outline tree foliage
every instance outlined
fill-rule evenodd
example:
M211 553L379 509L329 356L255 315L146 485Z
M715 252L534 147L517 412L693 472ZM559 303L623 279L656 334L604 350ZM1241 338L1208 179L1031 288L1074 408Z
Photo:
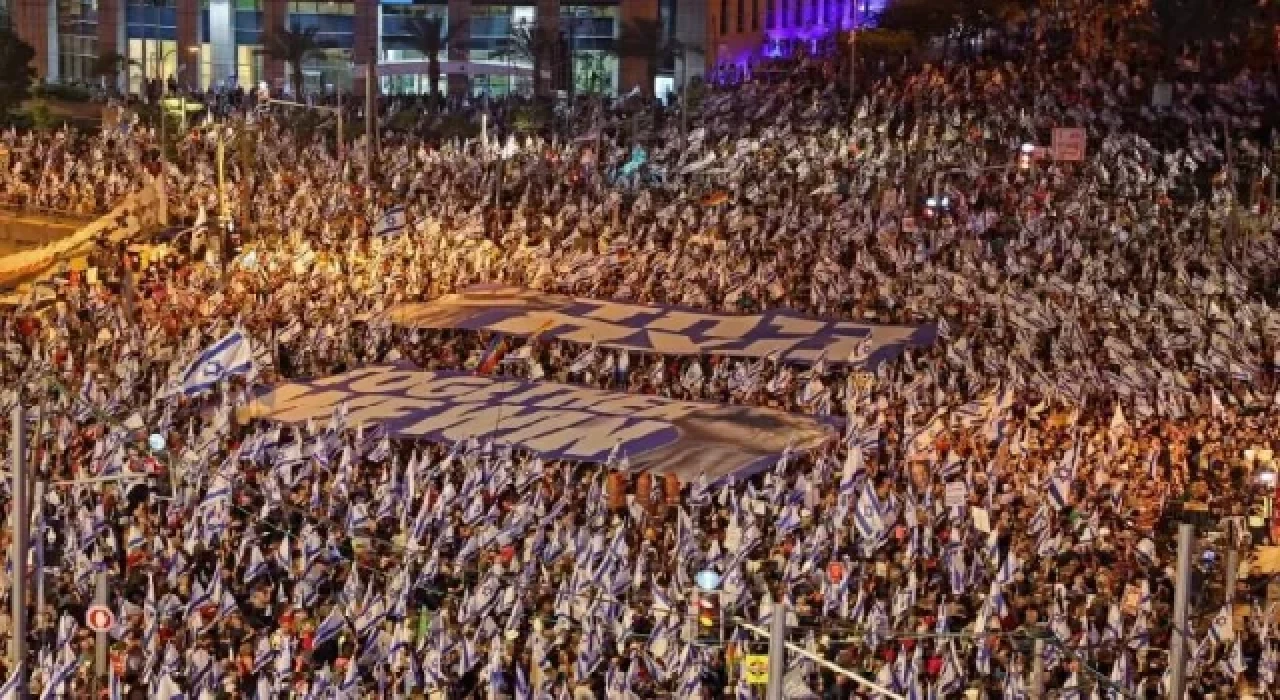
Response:
M1033 4L1031 0L892 0L877 17L877 25L880 29L908 32L921 39L948 36L954 34L967 35L999 26L1024 16L1028 7Z
M34 77L34 69L32 65L36 51L8 28L0 28L0 119L5 118L9 110L18 105L28 97Z
M132 67L141 66L140 62L117 52L106 52L96 58L93 67L93 76L105 78L113 90L118 86L120 74Z
M876 28L860 30L856 32L856 51L859 58L871 61L894 58L912 54L919 46L918 38L914 33L907 31ZM840 40L840 50L847 58L850 42L847 34Z
M1229 47L1224 56L1227 66L1266 65L1275 59L1274 29L1280 22L1280 2L1271 0L1150 0L1148 21L1137 28L1139 36L1144 35L1169 65L1174 65L1188 48L1214 43Z
M542 72L544 67L557 50L559 38L555 32L547 28L535 25L531 26L522 24L511 30L507 43L492 54L493 58L501 60L505 59L527 63L532 66L534 96L539 97L545 93Z
M407 46L423 54L428 64L428 76L431 87L432 102L438 104L440 92L441 66L438 55L461 36L466 27L466 21L456 23L446 31L444 18L436 16L415 17L408 24L408 35Z
M704 54L703 48L690 44L686 44L675 38L664 41L661 24L657 20L643 19L633 19L622 26L617 43L617 53L621 59L638 59L644 62L646 94L652 87L662 61L673 58L682 62L691 54ZM685 70L682 66L679 70L684 74Z
M289 65L291 78L296 95L300 97L303 92L304 79L303 66L307 61L320 56L327 45L316 38L318 30L313 27L296 30L283 28L272 31L264 35L262 53L273 59L282 61Z
M663 33L661 25L657 20L638 18L626 22L621 28L617 42L617 52L621 60L633 59L643 61L645 68L645 79L643 84L651 89L662 59L671 53L672 46L664 44L662 40Z

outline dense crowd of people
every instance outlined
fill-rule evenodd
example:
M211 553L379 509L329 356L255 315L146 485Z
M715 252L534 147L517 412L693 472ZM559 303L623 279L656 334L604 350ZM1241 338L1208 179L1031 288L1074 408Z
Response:
M143 482L48 488L34 508L31 568L42 573L44 608L30 647L31 685L49 697L87 697L93 639L83 622L99 570L110 576L115 626L108 691L116 697L757 697L738 665L759 643L737 620L761 624L783 609L795 643L905 697L1027 697L1037 648L1043 648L1046 686L1061 697L1163 697L1172 637L1187 637L1192 697L1269 696L1276 686L1276 608L1238 598L1247 615L1201 580L1189 628L1174 629L1172 526L1194 505L1211 513L1209 530L1244 520L1265 491L1280 428L1280 250L1269 220L1241 215L1237 160L1269 140L1259 112L1277 99L1277 74L1174 81L1172 107L1150 109L1151 72L1062 43L1028 63L989 53L913 68L864 86L852 104L802 58L789 79L710 90L684 136L670 119L648 150L631 147L626 127L571 139L521 134L494 118L490 143L435 143L387 132L370 178L360 144L341 157L331 141L255 111L252 160L228 159L228 210L245 212L240 253L224 266L205 254L222 245L206 226L220 212L213 129L185 135L164 173L171 215L198 224L128 275L129 250L104 244L88 257L97 281L62 279L54 305L28 304L0 316L0 407L36 407L30 462L44 481L145 472ZM543 339L517 340L496 372L531 379L838 416L843 430L819 450L785 454L763 473L712 483L630 472L621 453L598 465L553 461L480 435L448 446L401 440L336 408L327 425L273 426L242 410L253 390L285 378L320 378L367 364L404 361L429 369L474 369L492 339L484 332L396 327L385 315L396 304L435 298L480 282L581 296L738 312L774 308L870 323L938 323L939 341L872 368L834 357L816 367L720 356L658 356ZM17 157L0 187L38 202L99 211L150 177L153 135L140 125L106 134L4 135ZM235 327L247 331L256 350L253 371L191 398L172 387L200 351ZM869 698L868 689L793 656L787 697ZM721 574L725 639L707 641L696 620L694 575L708 568ZM1020 159L1022 144L1045 145L1056 126L1085 127L1089 146L1083 163ZM1047 32L1072 32L1071 15L1039 15L1001 40L1002 51L1034 50ZM404 205L406 231L374 236L385 211ZM1244 548L1246 528L1230 526L1225 537ZM576 124L598 130L601 116L586 111Z

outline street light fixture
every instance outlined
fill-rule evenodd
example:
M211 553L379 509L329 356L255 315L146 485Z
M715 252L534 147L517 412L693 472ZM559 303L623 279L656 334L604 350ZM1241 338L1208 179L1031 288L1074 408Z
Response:
M935 175L933 184L932 195L926 201L926 208L929 213L933 213L949 209L949 198L942 195L942 183L946 177L956 174L969 174L975 176L983 172L1008 171L1016 168L1026 170L1033 166L1033 157L1037 150L1035 145L1026 141L1019 146L1017 158L1012 163L976 168L953 168L940 171Z

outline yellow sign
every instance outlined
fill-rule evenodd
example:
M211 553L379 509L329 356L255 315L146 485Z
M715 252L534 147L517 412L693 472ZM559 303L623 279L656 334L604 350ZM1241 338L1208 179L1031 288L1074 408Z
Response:
M744 673L747 683L755 685L764 685L768 683L768 678L769 674L768 670L769 666L767 655L756 654L746 656L744 662Z

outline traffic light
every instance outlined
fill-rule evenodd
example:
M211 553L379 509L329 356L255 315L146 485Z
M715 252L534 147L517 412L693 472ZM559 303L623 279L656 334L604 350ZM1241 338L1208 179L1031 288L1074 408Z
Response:
M701 644L712 645L719 645L723 643L722 633L723 629L719 597L717 593L699 590L695 596L695 613L697 617L697 624L696 641Z

